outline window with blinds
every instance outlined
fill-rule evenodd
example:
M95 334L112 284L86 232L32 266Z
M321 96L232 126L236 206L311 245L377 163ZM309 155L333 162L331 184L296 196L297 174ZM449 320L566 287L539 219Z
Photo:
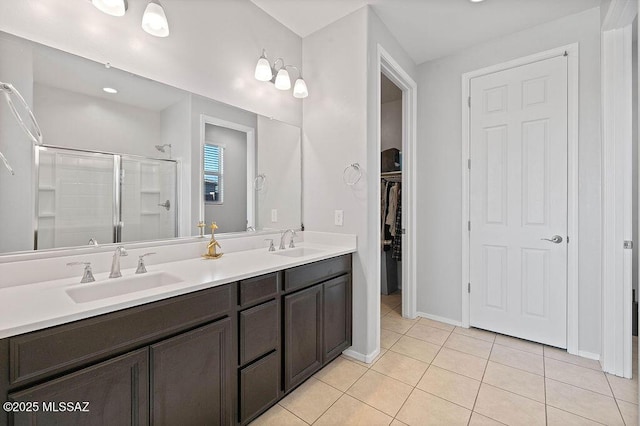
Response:
M223 181L224 159L224 149L222 146L211 144L204 144L204 199L206 203L223 204Z

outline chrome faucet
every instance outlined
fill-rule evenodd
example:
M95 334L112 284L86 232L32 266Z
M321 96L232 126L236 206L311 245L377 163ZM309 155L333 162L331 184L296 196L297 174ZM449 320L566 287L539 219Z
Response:
M127 256L128 254L124 246L118 246L115 251L113 258L111 270L109 278L118 278L122 276L120 269L120 256Z
M285 238L287 234L287 233L291 233L291 237L290 241L289 248L295 248L294 239L296 235L296 234L295 230L291 229L289 229L282 232L280 244L279 249L281 250L285 249Z

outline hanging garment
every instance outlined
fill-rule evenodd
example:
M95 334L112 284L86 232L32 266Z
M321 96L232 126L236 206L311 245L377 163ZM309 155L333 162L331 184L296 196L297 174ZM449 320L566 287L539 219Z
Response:
M395 234L392 245L392 258L398 261L402 261L402 215L401 190L399 187L397 195L397 205L395 221Z
M395 236L395 225L396 213L398 205L398 194L399 184L393 182L391 189L389 193L388 210L386 219L385 224L390 226L390 230L391 236Z

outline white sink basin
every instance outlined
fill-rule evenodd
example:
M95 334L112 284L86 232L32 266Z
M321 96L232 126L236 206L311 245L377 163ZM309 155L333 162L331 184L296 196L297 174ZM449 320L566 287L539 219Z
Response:
M128 277L111 279L99 282L79 285L66 290L67 294L77 303L84 303L102 299L136 292L178 283L183 281L179 278L163 272L152 272Z
M274 252L272 253L275 255L289 257L301 257L319 254L323 252L323 250L303 247L298 247L300 248L287 249Z

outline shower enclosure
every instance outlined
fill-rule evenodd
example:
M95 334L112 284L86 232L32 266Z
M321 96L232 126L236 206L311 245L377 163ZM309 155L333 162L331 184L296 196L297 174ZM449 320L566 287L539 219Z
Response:
M93 152L46 146L38 146L35 153L37 190L36 195L34 249L43 249L86 245L92 240L101 244L172 238L177 236L177 212L176 208L177 176L177 161L155 159L126 155Z

